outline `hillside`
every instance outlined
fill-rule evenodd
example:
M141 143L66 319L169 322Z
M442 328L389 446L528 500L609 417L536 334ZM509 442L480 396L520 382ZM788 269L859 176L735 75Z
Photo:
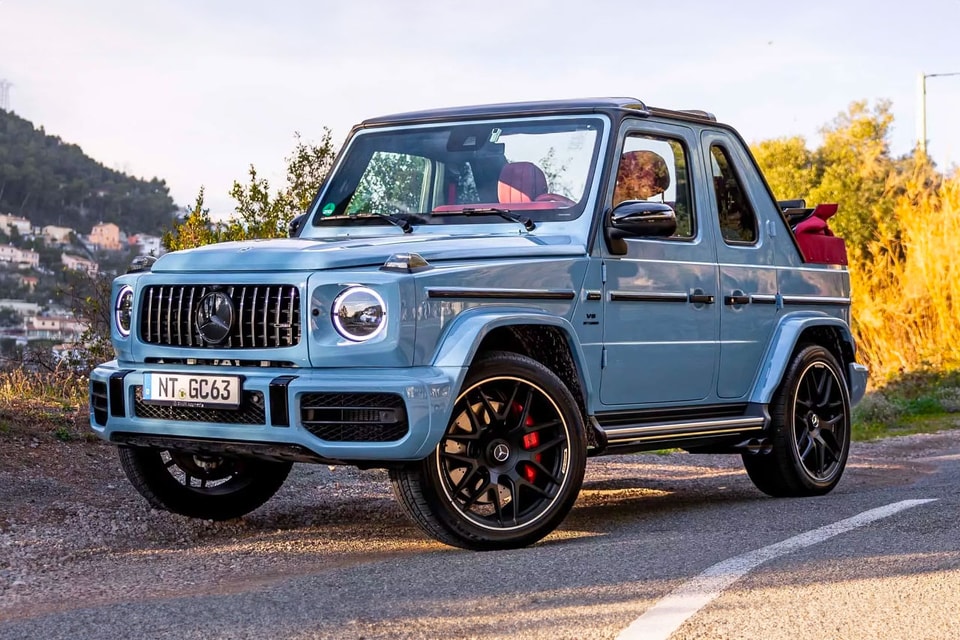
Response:
M11 112L0 109L0 213L10 213L26 217L36 226L56 225L74 228L81 233L89 233L92 226L100 222L114 222L127 232L160 234L172 226L176 208L165 182L157 178L145 181L111 169L84 154L80 147L48 134L43 129Z

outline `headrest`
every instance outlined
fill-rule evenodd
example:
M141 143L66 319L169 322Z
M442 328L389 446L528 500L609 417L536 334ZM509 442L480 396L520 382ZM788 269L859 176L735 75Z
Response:
M664 193L670 187L670 178L668 166L663 158L657 153L645 150L626 152L622 154L618 171L614 195L614 204L627 200L645 200L656 195Z
M547 193L547 183L545 175L539 167L529 162L513 162L505 165L500 172L498 188L499 203L509 203L532 202L539 196Z

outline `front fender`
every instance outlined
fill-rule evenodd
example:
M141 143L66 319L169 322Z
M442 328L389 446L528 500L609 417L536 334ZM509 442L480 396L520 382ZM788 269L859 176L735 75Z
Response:
M493 330L506 326L534 325L554 327L560 330L565 337L580 378L586 406L592 406L593 387L582 349L573 326L564 318L535 309L504 307L493 309L488 307L481 309L469 310L462 313L452 322L444 333L432 358L431 365L449 370L455 367L461 367L461 374L456 389L460 388L469 366L474 359L483 341Z
M837 330L842 340L850 345L851 352L855 353L855 341L847 324L842 320L835 317L818 314L814 312L798 312L784 317L778 325L764 358L764 363L750 396L750 402L766 404L770 402L788 366L792 355L803 332L811 327L825 327ZM862 384L859 378L851 379L851 368L846 367L844 362L840 362L841 370L846 374L852 405L856 402L862 394Z

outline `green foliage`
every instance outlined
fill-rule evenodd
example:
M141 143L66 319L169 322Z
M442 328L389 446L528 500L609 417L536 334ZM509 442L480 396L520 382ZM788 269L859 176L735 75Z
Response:
M831 229L846 240L851 261L856 262L873 254L872 246L878 237L897 236L899 229L893 211L898 199L906 193L906 176L910 174L913 161L910 157L895 159L890 156L889 139L893 118L890 101L879 101L871 108L865 100L853 103L822 130L823 142L815 151L808 150L803 138L796 137L765 141L752 146L752 150L777 199L804 198L809 204L836 203L840 206L837 216L830 221Z
M868 393L853 411L853 434L855 440L870 440L885 437L918 433L928 433L959 426L956 415L960 410L960 370L941 370L925 369L898 375Z
M204 188L201 187L192 210L186 217L183 222L175 226L172 230L165 233L162 241L165 248L172 251L187 249L220 241L219 229L212 224L209 215L209 209L204 207Z
M146 181L110 169L90 158L76 145L66 143L58 137L47 135L42 127L37 130L32 123L10 112L0 109L0 212L8 212L28 217L35 226L55 225L72 227L85 234L98 222L115 222L128 232L159 233L174 221L176 208L165 182L156 178Z
M799 136L764 141L752 147L753 153L776 198L780 200L794 199L808 196L819 182L818 167L815 163L814 154L806 148L805 140Z
M68 364L69 368L75 371L92 369L96 364L112 359L115 354L110 338L112 315L111 294L112 276L104 272L94 275L76 271L64 271L66 283L59 292L61 299L67 302L72 312L86 324L87 328L83 333Z
M895 219L892 215L897 196L888 180L894 173L894 161L890 155L888 139L893 118L890 101L881 101L870 111L866 102L854 102L846 113L840 114L824 131L824 142L817 154L823 173L820 184L810 192L812 202L837 202L840 206L838 214L831 224L834 231L848 242L848 250L856 256L870 254L869 246L879 233L897 233Z
M304 143L299 134L295 134L296 143L293 152L287 158L287 186L274 192L267 179L260 177L254 165L249 166L247 183L235 181L229 193L236 203L234 216L229 221L213 223L210 218L208 209L204 207L204 189L200 190L193 208L184 220L163 236L163 244L169 250L181 250L218 242L259 238L286 237L289 222L296 216L306 211L330 169L335 156L330 129L326 129L319 144Z

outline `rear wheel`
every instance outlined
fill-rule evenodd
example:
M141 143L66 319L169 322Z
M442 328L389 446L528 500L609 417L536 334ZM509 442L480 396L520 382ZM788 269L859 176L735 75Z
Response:
M279 490L292 467L292 463L267 461L258 459L200 455L180 451L120 446L119 453L122 468L137 491L155 508L197 518L223 520L239 517L252 511L262 505Z
M743 454L744 465L750 478L761 491L773 496L810 496L826 494L840 481L848 456L851 436L849 394L842 371L834 356L826 349L816 344L801 349L791 362L770 406L772 425L772 451L765 455Z
M391 471L391 479L400 504L422 530L439 541L458 547L482 550L520 547L533 543L551 532L566 516L577 497L585 470L586 442L582 416L569 390L553 372L533 359L513 353L495 352L478 361L471 369L455 405L447 431L436 450L428 458L412 466Z

